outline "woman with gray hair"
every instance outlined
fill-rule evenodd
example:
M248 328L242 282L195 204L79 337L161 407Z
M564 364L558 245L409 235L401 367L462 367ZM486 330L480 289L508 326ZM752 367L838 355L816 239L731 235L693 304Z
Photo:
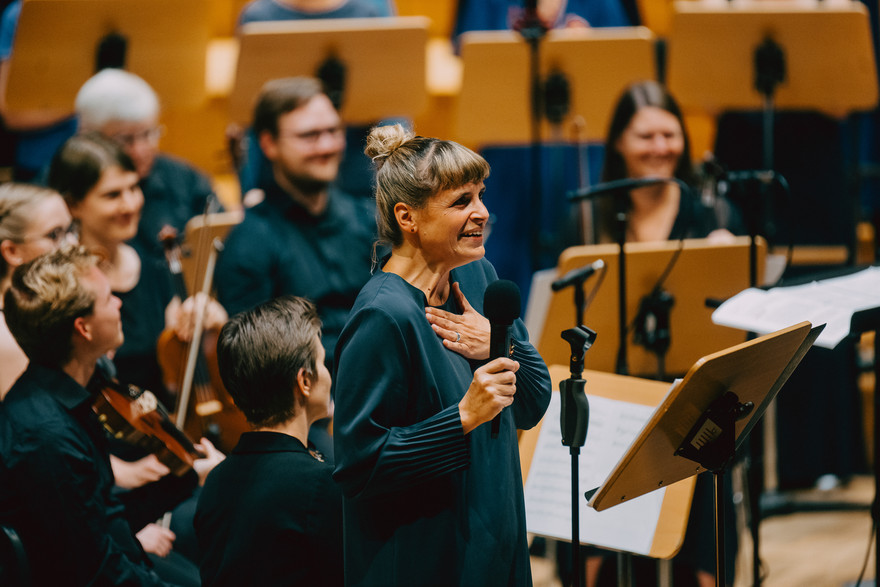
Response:
M159 260L164 259L163 249L158 239L159 232L167 224L183 234L187 221L205 211L206 203L213 192L210 180L186 161L160 152L159 141L165 128L160 124L160 100L154 90L145 80L130 72L111 68L102 70L84 83L75 98L75 109L79 122L79 134L98 133L116 143L132 161L144 199L137 233L133 242L139 251Z

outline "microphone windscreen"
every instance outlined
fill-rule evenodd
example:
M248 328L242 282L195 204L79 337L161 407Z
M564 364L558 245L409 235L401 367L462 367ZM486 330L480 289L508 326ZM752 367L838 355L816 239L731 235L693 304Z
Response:
M521 315L521 297L519 288L515 283L509 280L498 280L490 283L485 292L483 309L485 315L492 324L510 324Z

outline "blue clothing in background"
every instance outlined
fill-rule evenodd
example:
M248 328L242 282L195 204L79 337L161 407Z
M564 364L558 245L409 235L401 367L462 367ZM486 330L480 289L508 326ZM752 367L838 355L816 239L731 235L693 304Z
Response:
M242 9L238 22L239 26L251 22L291 20L306 20L340 18L355 18L393 16L394 12L389 0L348 0L330 11L313 12L298 10L284 5L274 0L253 0Z
M454 33L455 39L462 33L468 31L507 30L512 29L522 14L524 3L520 0L459 0ZM563 1L561 13L553 28L563 27L568 17L575 16L585 20L593 27L607 27L630 26L629 18L619 0L571 0L567 2Z
M15 175L17 179L24 181L32 180L49 162L57 149L77 131L77 120L72 116L67 119L45 128L26 131L14 132L16 139L16 145L14 157ZM0 61L5 61L11 58L15 34L21 10L21 0L16 0L7 6L0 18Z

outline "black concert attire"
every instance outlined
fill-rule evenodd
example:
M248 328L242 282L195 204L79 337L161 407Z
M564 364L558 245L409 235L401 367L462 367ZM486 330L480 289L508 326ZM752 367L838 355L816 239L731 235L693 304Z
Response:
M313 457L298 439L282 433L258 431L243 433L233 452L209 474L198 502L195 524L201 556L200 567L203 585L209 587L251 585L343 585L342 544L342 498L340 489L331 478L332 466Z
M474 370L485 362L472 361L444 347L425 317L426 298L422 292L395 274L379 272L363 287L338 344L334 436L337 467L334 475L345 495L345 572L348 585L531 585L517 429L528 429L540 421L548 405L552 388L547 368L528 338L523 322L517 320L513 327L514 350L512 358L520 362L514 403L501 413L499 437L492 439L488 422L464 436L458 406L472 381ZM489 261L481 260L453 270L449 282L458 282L471 305L482 314L484 289L498 277ZM452 295L442 309L459 313Z
M113 494L114 479L110 464L105 433L92 409L92 395L63 371L31 364L14 385L0 406L0 466L3 482L0 486L0 520L14 527L20 534L30 561L33 584L39 586L102 584L106 585L165 585L152 569L125 516L124 507Z
M170 226L177 230L178 235L183 236L186 224L190 219L205 212L206 202L213 192L209 178L181 159L160 153L156 157L149 174L139 182L144 196L144 202L136 236L130 243L142 254L164 262L165 258L163 246L158 237L163 227Z
M371 276L371 253L376 231L374 204L362 198L355 198L331 186L326 210L320 216L313 216L286 193L273 181L265 187L265 200L246 211L244 221L232 229L219 256L216 276L217 298L229 314L233 315L277 296L289 294L308 298L315 304L322 322L322 342L325 348L328 366L332 365L335 344L360 289Z
M124 342L117 350L113 357L117 378L124 383L130 383L153 392L169 410L173 410L175 404L165 388L163 377L157 358L157 344L159 337L165 328L165 311L175 294L170 272L164 261L139 253L141 260L141 272L137 283L131 290L124 292L112 292L122 301L121 314Z

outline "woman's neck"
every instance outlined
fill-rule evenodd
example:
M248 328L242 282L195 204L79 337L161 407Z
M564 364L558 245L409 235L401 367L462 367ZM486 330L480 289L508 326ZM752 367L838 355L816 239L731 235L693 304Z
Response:
M661 184L632 190L630 195L632 204L628 219L627 233L627 240L641 242L667 240L671 232L678 213L681 194L680 187L676 184Z
M432 266L424 257L419 249L405 247L401 247L392 251L391 256L383 268L383 271L396 274L413 286L420 290L425 294L428 305L433 306L440 306L447 301L450 289L449 278L451 268Z
M102 238L98 235L87 233L81 233L79 239L80 244L92 249L100 250L106 257L106 262L109 266L113 267L118 266L124 244L122 241L112 240Z

